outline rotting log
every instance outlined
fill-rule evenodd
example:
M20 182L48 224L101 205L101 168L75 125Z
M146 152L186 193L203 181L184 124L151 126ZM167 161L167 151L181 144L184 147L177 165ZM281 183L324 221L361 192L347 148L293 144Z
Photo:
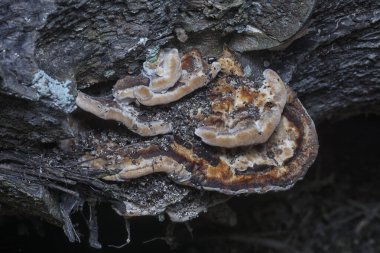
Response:
M221 194L205 192L177 185L164 175L152 175L125 183L111 183L100 180L97 174L83 168L79 162L79 153L94 148L85 140L95 135L105 140L116 139L129 143L137 137L117 124L107 123L76 111L74 102L76 89L86 90L95 94L110 87L118 79L128 74L137 74L147 56L161 47L175 47L183 51L195 47L202 51L206 57L217 57L225 45L239 53L246 72L253 77L268 67L277 71L282 78L297 94L316 123L332 117L341 117L361 113L379 113L380 109L380 4L377 0L367 1L363 0L351 1L335 0L326 2L321 0L283 1L204 1L200 0L176 1L90 1L4 0L0 5L0 198L1 207L0 213L35 215L64 228L65 232L72 242L78 239L69 215L86 203L109 202L118 210L129 211L137 216L142 214L157 215L164 213L186 220L194 218L208 207L229 199ZM97 248L96 236L92 236L91 245ZM87 124L77 124L83 117Z

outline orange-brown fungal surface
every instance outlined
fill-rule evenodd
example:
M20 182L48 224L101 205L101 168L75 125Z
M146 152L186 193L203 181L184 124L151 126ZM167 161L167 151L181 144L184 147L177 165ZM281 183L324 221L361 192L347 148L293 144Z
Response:
M241 76L240 77L244 76L244 72L242 67L240 63L237 60L235 56L228 48L224 48L222 55L218 58L218 62L220 63L221 67L221 72L225 75Z
M253 81L243 77L241 67L236 61L229 51L225 51L224 55L219 59L223 74L216 79L209 95L211 103L211 111L205 115L200 127L195 130L195 134L201 138L204 143L214 146L230 148L265 143L273 133L280 121L282 112L286 103L287 95L286 87L278 75L272 70L266 69L263 74L264 78L263 84L258 84Z

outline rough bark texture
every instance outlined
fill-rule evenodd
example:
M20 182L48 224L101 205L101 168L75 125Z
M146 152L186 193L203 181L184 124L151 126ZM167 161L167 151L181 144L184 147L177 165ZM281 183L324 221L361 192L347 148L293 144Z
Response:
M83 169L78 163L79 153L90 149L88 140L117 139L121 142L129 143L136 137L116 124L106 124L90 116L75 111L74 99L76 89L87 89L90 93L109 88L117 79L125 75L138 73L145 58L160 47L174 46L182 50L197 47L208 57L217 57L225 44L239 53L247 74L253 77L268 67L277 71L286 83L294 89L315 121L319 122L333 116L347 116L363 112L379 113L380 93L380 3L375 0L370 1L362 0L352 1L336 0L315 2L311 0L293 1L225 1L219 0L155 1L90 1L4 0L0 5L0 191L1 213L25 213L42 217L50 222L64 227L65 232L73 242L77 236L70 220L70 213L84 204L99 201L112 203L118 211L132 210L141 215L174 214L184 220L193 218L208 207L226 200L225 196L177 186L163 175L153 175L123 184L108 183L98 179L98 175ZM95 235L91 243L95 248L97 244ZM87 117L84 125L80 122L82 117Z

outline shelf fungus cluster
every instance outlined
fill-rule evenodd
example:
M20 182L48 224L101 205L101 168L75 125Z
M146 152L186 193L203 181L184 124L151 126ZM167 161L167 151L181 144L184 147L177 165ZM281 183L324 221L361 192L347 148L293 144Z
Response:
M253 81L244 76L242 67L232 53L226 49L216 62L209 64L203 59L200 52L194 49L181 56L177 49L163 49L154 61L144 62L141 76L128 76L118 81L114 87L112 95L105 97L92 97L79 92L77 99L77 105L84 110L92 113L101 118L119 121L132 131L142 136L154 136L154 138L143 138L132 145L124 145L120 143L97 143L94 151L86 154L82 157L84 164L93 169L101 169L108 172L103 178L107 180L124 181L158 172L164 172L177 183L202 189L216 191L228 194L236 194L288 189L298 180L302 178L317 155L318 143L314 124L300 102L274 71L268 69L264 71L261 82Z

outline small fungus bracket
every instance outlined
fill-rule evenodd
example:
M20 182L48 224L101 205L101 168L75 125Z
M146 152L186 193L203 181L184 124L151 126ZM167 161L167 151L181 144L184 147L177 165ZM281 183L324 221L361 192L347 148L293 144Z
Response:
M104 97L98 98L92 97L81 92L78 92L76 99L76 103L80 108L97 116L100 118L107 120L115 120L120 122L124 124L127 128L136 133L142 136L153 136L161 134L165 134L172 131L172 127L170 123L167 123L161 120L144 122L138 119L139 113L139 109L131 106L121 106L113 101L112 97Z

